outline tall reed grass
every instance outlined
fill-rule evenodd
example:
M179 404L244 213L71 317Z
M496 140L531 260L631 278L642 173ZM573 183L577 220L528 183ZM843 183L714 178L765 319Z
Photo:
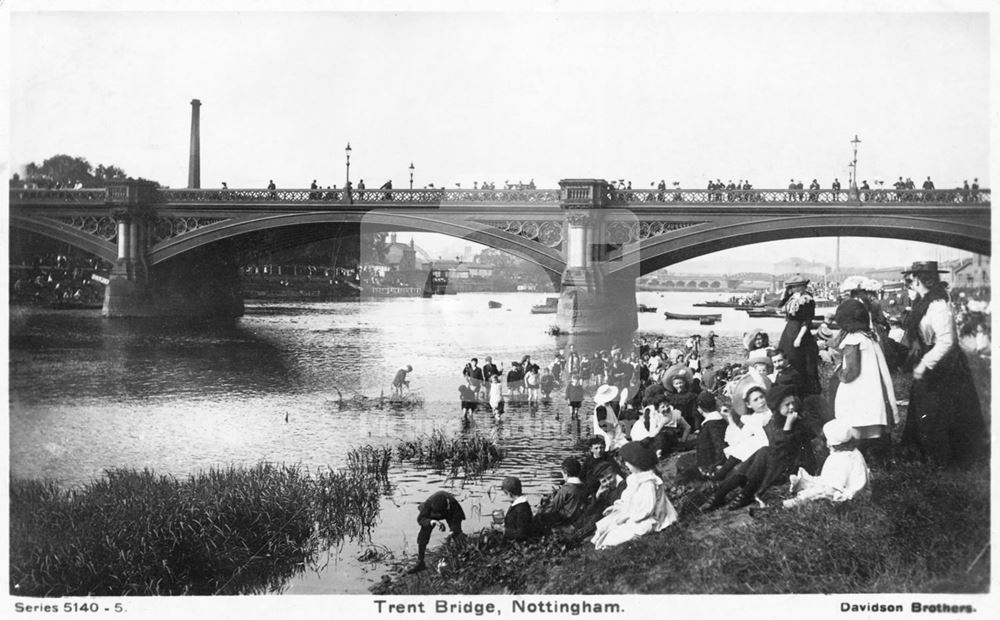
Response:
M181 479L144 470L113 469L80 489L66 490L51 480L10 480L10 593L29 596L100 596L198 594L243 594L279 591L290 578L316 563L320 554L346 539L368 541L379 516L381 495L392 491L388 475L394 456L394 448L365 446L349 451L345 469L311 472L301 467L264 463L249 467L215 468ZM428 437L398 444L396 457L449 467L455 472L478 473L502 458L502 452L491 440L479 436L449 439L437 431Z
M469 436L447 437L443 432L436 430L429 435L420 436L415 439L402 441L396 447L397 458L402 461L410 461L450 470L455 475L462 473L468 476L475 476L494 466L505 457L505 452L490 438L477 434Z
M32 596L207 594L244 594L279 590L289 578L315 561L319 552L346 538L364 539L377 519L380 495L389 485L384 469L373 472L362 469L359 458L347 470L310 473L299 466L262 464L247 468L217 468L180 480L146 470L114 469L79 490L64 490L50 481L12 479L10 489L11 593ZM367 463L384 463L374 457Z

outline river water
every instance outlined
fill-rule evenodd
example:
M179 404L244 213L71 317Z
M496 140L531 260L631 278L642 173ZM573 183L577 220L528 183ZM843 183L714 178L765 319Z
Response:
M588 419L571 419L561 392L535 410L513 404L500 424L481 411L463 428L457 390L467 358L491 356L506 367L526 354L547 364L568 339L547 335L555 316L530 314L530 306L544 303L544 293L474 293L450 296L325 303L289 303L249 305L245 316L234 321L193 323L101 319L98 311L11 308L9 372L10 467L13 477L51 478L67 486L83 485L111 467L135 467L182 476L215 466L250 465L263 461L299 464L311 468L342 467L349 448L365 445L388 445L441 428L448 435L465 432L493 435L509 452L499 468L471 480L453 479L434 469L394 464L389 474L394 491L382 499L380 517L368 542L348 541L330 551L322 568L308 570L286 585L286 594L363 593L386 572L386 566L357 559L372 545L400 557L416 554L416 505L436 489L447 488L457 495L467 513L466 532L488 527L492 510L507 507L496 487L504 475L519 475L533 504L558 483L558 462L576 451L577 438L589 436ZM763 327L775 342L783 325L780 319L750 319L741 311L692 307L693 303L715 298L718 293L637 293L637 302L658 308L656 313L639 313L639 332L664 335L671 347L693 334L718 333L717 365L741 356L740 336L751 327ZM424 404L403 410L385 409L355 410L338 406L340 396L387 394L394 371L408 363L414 367L410 384ZM693 321L663 320L662 311L723 313L723 320L708 328ZM501 309L487 309L490 299L502 303ZM434 534L432 548L444 537Z

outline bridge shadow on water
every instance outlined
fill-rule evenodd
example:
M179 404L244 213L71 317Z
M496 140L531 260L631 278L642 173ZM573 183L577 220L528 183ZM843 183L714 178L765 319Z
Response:
M106 320L94 311L32 310L11 323L9 346L11 363L10 401L29 402L58 394L63 398L61 385L73 385L83 400L90 394L118 397L124 399L153 399L162 394L240 395L296 391L298 384L295 370L284 349L233 319L210 320L146 318ZM59 373L43 372L47 360Z

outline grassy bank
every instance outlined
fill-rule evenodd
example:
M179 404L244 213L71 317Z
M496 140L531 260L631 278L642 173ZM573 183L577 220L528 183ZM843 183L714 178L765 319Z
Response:
M476 436L450 440L439 434L399 445L395 448L366 446L349 452L344 470L312 472L296 466L266 464L210 470L181 479L144 470L116 469L79 489L67 490L50 481L12 479L10 486L10 593L28 596L88 596L263 593L280 590L289 578L315 564L320 553L345 539L365 539L378 518L381 496L391 489L388 475L393 459L418 461L474 474L495 463L503 454L490 440Z
M986 463L968 472L941 471L908 462L874 475L870 498L838 505L820 502L790 510L774 509L754 514L720 512L705 516L689 505L681 507L681 521L667 530L597 553L589 542L567 542L551 538L526 544L503 543L492 546L474 538L465 546L448 545L440 551L450 567L440 575L430 571L380 584L374 589L381 594L564 593L585 594L676 593L986 592L989 585L989 533L989 467Z

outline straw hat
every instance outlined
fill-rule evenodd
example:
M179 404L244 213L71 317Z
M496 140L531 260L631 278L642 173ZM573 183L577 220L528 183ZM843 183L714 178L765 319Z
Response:
M865 285L866 277L858 275L850 276L844 279L841 284L839 289L841 293L847 293L856 290L866 290Z
M752 345L757 336L761 334L765 336L765 340L769 343L769 337L766 331L758 327L749 331L744 335L743 340L744 348L748 351L750 351Z
M740 415L746 415L747 411L745 400L745 396L747 392L751 387L758 386L764 389L765 393L771 388L771 381L766 377L757 378L752 374L748 373L727 384L727 395L731 399L733 411Z
M808 285L811 281L798 273L792 277L784 282L784 286L786 289L794 286L803 285Z
M773 372L773 363L770 357L766 353L762 348L751 352L746 363L751 366L761 363L765 364L767 368L766 372L769 373Z
M615 399L619 392L617 387L605 384L599 387L596 392L594 398L595 404L602 405L610 402Z
M665 387L671 387L674 379L680 377L684 379L689 386L693 380L694 376L693 372L689 366L685 364L674 364L664 371L661 378L661 384Z
M822 340L828 340L834 336L833 332L829 326L825 323L823 323L816 329L816 337Z
M842 282L839 289L841 293L847 293L858 290L869 292L878 292L883 289L883 285L876 280L863 276L855 275L847 278Z

